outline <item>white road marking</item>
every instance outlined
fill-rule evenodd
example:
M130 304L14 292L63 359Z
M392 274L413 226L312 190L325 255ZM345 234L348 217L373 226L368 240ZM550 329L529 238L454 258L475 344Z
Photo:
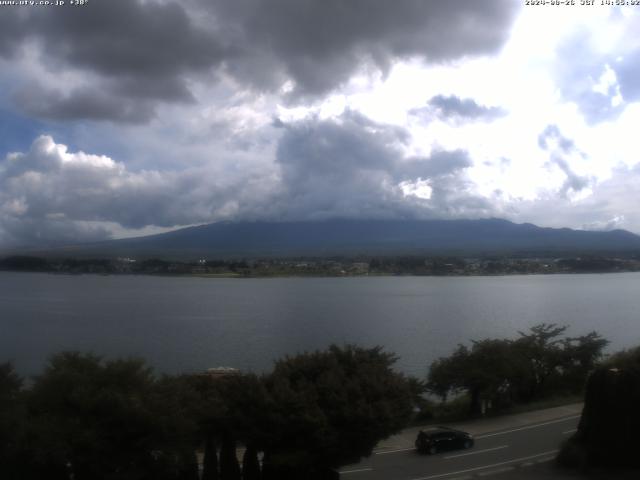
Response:
M573 433L577 431L577 429L573 429L569 430L562 432L563 435L565 435Z
M573 416L564 418L534 425L531 425L509 430L490 434L475 436L476 439L481 439L510 433L524 430L536 428L552 424L559 423L575 419L580 417L580 415L575 415Z
M394 453L413 450L416 448L411 447L413 448L408 448L392 450L377 452L375 452L375 455L380 455Z
M466 453L448 456L442 457L445 459L449 459L461 457L478 454L486 452L493 451L506 448L508 447L508 445L505 445L501 446L479 450L474 451Z
M483 466L452 472L422 477L411 479L414 480L427 480L453 475L479 470L483 470L489 468L505 465L510 463L517 462L525 461L530 459L544 456L554 454L558 452L558 450L553 450L530 456L513 459L506 461Z
M338 473L342 474L346 474L362 472L368 471L372 471L374 469L370 468L362 468L364 469L360 469L341 471Z

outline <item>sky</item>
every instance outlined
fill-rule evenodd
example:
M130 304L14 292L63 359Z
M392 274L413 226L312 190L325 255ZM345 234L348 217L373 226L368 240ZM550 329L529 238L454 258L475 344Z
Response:
M588 5L525 5L524 0L268 0L89 0L83 5L0 5L0 247L53 245L142 235L217 221L281 221L350 218L419 219L500 218L544 226L596 230L621 228L640 233L640 6Z

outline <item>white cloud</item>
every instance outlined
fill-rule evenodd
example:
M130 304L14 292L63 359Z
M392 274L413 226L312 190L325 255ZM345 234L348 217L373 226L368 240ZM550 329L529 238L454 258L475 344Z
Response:
M484 44L472 49L464 38L451 51L432 43L432 32L421 27L432 23L421 18L409 30L418 36L409 38L399 22L407 12L433 8L437 18L450 18L449 7L433 7L409 0L389 25L381 12L395 9L385 4L369 23L338 32L347 47L325 36L334 22L329 9L320 11L311 32L327 44L313 44L301 24L282 31L264 30L282 21L275 13L257 31L246 30L254 3L250 0L220 6L241 35L240 51L196 51L172 70L172 56L157 52L144 71L120 58L89 57L96 40L65 52L26 40L21 57L4 55L0 82L27 113L49 118L57 141L45 136L0 162L0 227L16 241L40 241L47 238L69 238L64 229L82 238L160 231L174 226L223 219L323 218L329 216L498 216L545 225L596 228L616 225L640 232L634 189L640 157L640 67L639 11L604 8L523 8L513 24L508 13L499 19L499 35L479 29L470 32ZM144 78L158 67L176 82L163 83L158 75L148 92L125 77ZM195 20L195 9L181 27L195 39L208 37L205 21ZM551 124L561 133L542 146L538 140ZM66 32L53 27L40 35L69 40ZM158 31L148 27L145 46L153 45ZM297 2L277 1L278 11L290 11ZM37 85L47 85L40 95L21 97L20 91L34 92ZM87 84L105 90L98 96L85 95ZM275 41L269 53L268 43L250 44L255 38ZM470 6L471 19L487 13ZM115 61L122 77L106 67ZM573 143L571 151L562 148L562 139ZM437 161L452 168L436 172ZM357 8L347 20L360 20ZM169 0L165 8L178 8Z
M261 174L259 179L251 172L235 175L215 176L215 172L202 167L176 171L141 170L136 172L128 170L124 164L106 157L78 152L70 153L65 145L58 144L49 136L41 136L35 140L28 152L8 154L0 170L0 227L6 242L25 244L49 240L53 242L102 238L108 236L114 224L135 231L151 226L169 227L214 221L238 214L242 210L235 205L248 205L257 203L253 196L262 199L271 187L268 176Z

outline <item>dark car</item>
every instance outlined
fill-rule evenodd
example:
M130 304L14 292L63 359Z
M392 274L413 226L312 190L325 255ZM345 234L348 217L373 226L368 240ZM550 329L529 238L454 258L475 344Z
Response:
M473 436L465 432L444 427L438 427L427 430L420 430L415 441L415 447L419 453L425 453L434 454L442 451L458 449L466 449L471 448L474 444Z

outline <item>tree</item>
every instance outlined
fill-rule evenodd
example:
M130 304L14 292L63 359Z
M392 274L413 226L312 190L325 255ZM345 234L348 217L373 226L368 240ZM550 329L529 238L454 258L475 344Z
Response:
M563 379L567 387L573 394L582 391L586 380L588 376L598 365L603 356L603 351L610 341L602 338L597 332L593 331L585 335L578 337L563 339L563 350L565 357L562 367L564 372Z
M242 476L243 480L260 480L260 467L257 455L257 451L256 447L250 444L246 449L243 456L243 461Z
M205 450L203 478L208 480L239 475L239 468L235 453L235 443L238 441L256 448L264 443L264 439L268 434L270 427L265 421L268 406L267 395L264 384L260 378L252 374L234 374L215 377L205 375L191 377L201 399L201 404L199 416L200 430L204 440ZM218 478L218 460L215 453L216 445L222 443L219 463L220 473Z
M278 471L279 478L293 478L350 463L370 454L376 443L403 428L412 414L413 398L412 387L406 377L391 370L396 357L383 351L381 347L365 349L349 345L342 348L334 345L326 351L302 354L277 361L273 372L265 380L270 402L269 410L270 434L265 443L265 468Z
M495 405L510 402L510 390L512 379L517 375L512 358L512 344L509 340L491 339L473 342L471 353L466 366L467 370L467 380L466 387L471 397L470 410L472 414L483 413L482 403L490 402Z
M218 468L217 447L214 433L207 433L205 439L205 446L203 464L202 480L218 480L219 478Z
M179 467L178 480L199 480L198 465L198 460L195 452L192 448L188 448L179 454L178 459L179 463Z
M470 351L465 345L458 345L455 351L448 357L440 357L431 364L427 380L427 389L433 394L439 396L444 403L450 394L454 394L466 388L465 384L466 366L469 362Z
M190 458L190 451L195 451L201 442L200 425L202 415L201 411L203 407L201 398L194 386L189 375L170 376L166 375L154 382L151 390L148 395L147 406L155 417L155 425L159 433L154 440L156 448L169 452L178 452L185 458Z
M0 269L4 270L25 271L47 271L51 270L51 266L49 264L44 258L27 256L11 256L0 260Z
M552 375L561 373L559 369L566 363L566 356L563 350L563 341L560 337L568 327L554 324L542 323L530 328L530 333L519 332L520 336L513 344L516 352L515 359L519 364L525 366L518 379L518 393L523 400L529 401L541 396L544 392L546 382Z
M510 392L511 380L514 376L514 366L512 360L512 343L507 340L486 339L481 341L473 341L471 350L460 344L451 356L438 359L431 366L428 377L428 387L431 392L441 397L444 401L450 393L465 392L470 395L470 415L476 415L482 413L482 403L490 401L494 403L510 400Z
M220 480L241 480L241 475L240 468L236 454L236 443L231 435L227 434L223 438L220 455Z
M66 471L65 479L72 474L76 480L97 480L109 478L147 478L151 471L156 478L185 477L193 458L193 424L182 405L187 405L188 392L177 386L186 384L167 378L157 382L150 369L143 361L134 359L106 361L93 355L65 352L52 357L44 373L36 379L29 395L30 423L34 446L33 459L34 468L49 471Z
M640 458L637 454L637 433L640 428L640 364L640 346L630 350L621 352L613 356L590 375L586 388L584 407L577 431L563 446L559 458L563 465L580 467L590 465L612 467L631 467L637 469L640 465Z
M25 413L22 400L22 390L23 380L18 376L11 363L2 363L0 367L0 478L11 480L21 478L22 474L21 470L22 464L20 457L22 444L24 443L24 435Z
M609 343L595 332L576 338L560 338L567 328L554 325L542 323L531 328L529 333L519 332L521 337L515 340L503 339L488 339L472 342L471 349L460 344L450 356L437 359L430 366L427 385L430 392L441 397L445 401L450 394L467 393L470 399L470 414L475 415L482 413L482 404L489 401L495 406L508 405L516 401L525 402L553 393L580 392L588 375L596 366L602 355L602 350Z

